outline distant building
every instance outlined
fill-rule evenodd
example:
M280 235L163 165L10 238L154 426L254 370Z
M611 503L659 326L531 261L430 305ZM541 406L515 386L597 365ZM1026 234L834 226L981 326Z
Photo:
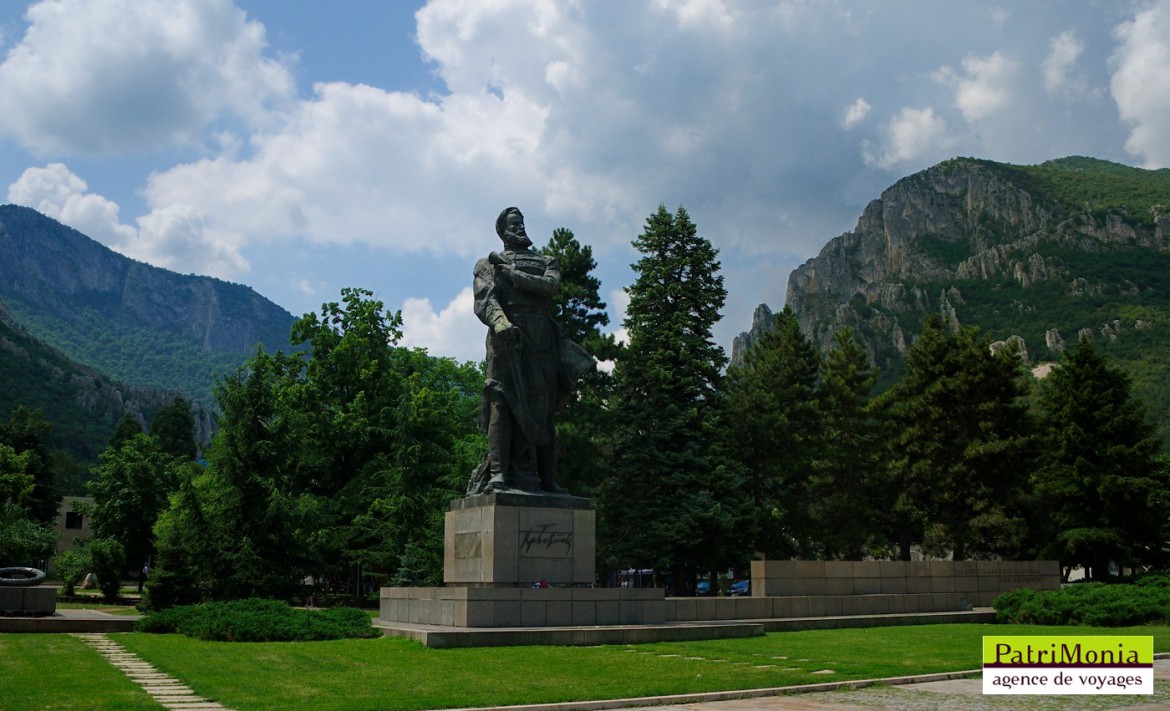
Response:
M56 520L56 527L58 535L56 549L58 553L78 548L74 543L74 538L89 539L92 535L90 524L90 517L75 510L74 503L83 504L93 507L94 497L64 496L60 504Z

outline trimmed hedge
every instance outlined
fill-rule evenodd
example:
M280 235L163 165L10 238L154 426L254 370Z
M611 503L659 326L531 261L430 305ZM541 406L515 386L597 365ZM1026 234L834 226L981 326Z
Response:
M245 642L304 641L376 637L380 634L373 628L368 614L358 609L345 607L308 610L292 608L282 602L259 599L240 600L173 607L143 617L136 626L137 631L155 633L177 633L203 640Z
M1131 583L1105 583L1095 582L1072 584L1057 590L1038 591L1020 589L999 596L993 603L999 623L1055 625L1081 625L1115 627L1149 624L1170 624L1170 578L1162 575L1152 575L1137 579Z

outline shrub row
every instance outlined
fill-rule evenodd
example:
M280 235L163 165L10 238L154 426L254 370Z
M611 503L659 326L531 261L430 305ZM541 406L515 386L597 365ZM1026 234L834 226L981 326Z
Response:
M315 610L295 609L275 600L248 599L174 607L144 616L138 623L136 629L141 632L164 633L178 633L201 640L248 642L283 641L310 641L349 638L377 637L379 633L373 629L369 615L359 609L343 607Z
M1080 583L1049 591L1017 590L999 596L993 603L999 623L1054 625L1083 625L1113 627L1170 623L1170 578L1159 574L1138 579L1131 583Z

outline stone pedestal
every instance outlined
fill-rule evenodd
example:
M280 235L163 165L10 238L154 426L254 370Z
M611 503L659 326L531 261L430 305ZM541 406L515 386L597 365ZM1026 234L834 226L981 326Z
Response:
M595 515L587 499L577 497L493 493L473 496L453 501L445 520L444 559L444 583L448 586L491 587L525 587L542 580L555 587L590 587L595 581Z
M0 615L7 616L27 616L32 617L53 615L55 611L56 597L56 589L52 587L0 587Z

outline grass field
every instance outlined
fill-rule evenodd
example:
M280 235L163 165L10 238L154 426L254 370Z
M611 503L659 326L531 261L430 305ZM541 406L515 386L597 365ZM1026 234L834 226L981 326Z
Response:
M752 639L603 647L525 647L434 651L404 640L382 639L303 643L209 643L174 635L118 634L110 636L162 670L179 678L200 694L238 710L310 707L314 709L417 709L535 703L770 687L980 668L981 637L986 634L1133 634L1154 636L1156 651L1170 651L1170 627L1120 629L977 625L924 626L780 633ZM0 637L0 693L4 709L151 708L150 701L82 642L64 635L8 635Z

